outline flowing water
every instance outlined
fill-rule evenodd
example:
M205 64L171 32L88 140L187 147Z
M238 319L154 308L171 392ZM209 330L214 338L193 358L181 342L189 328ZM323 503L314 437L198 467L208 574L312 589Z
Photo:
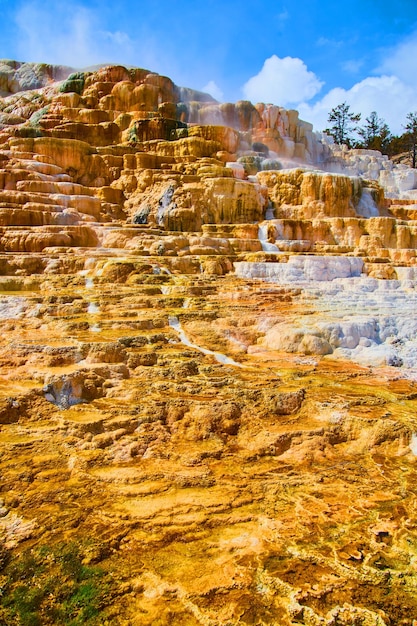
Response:
M182 327L177 316L169 316L169 326L177 332L180 339L183 344L195 349L207 355L211 355L220 363L227 365L232 365L240 368L244 367L241 363L237 362L228 356L221 353L210 350L192 342L187 336L182 328Z

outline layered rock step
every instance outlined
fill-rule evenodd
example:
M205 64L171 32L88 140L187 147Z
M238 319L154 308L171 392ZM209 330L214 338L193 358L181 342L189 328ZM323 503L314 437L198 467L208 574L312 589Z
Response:
M119 211L119 205L107 201L121 198L116 189L110 195L102 188L98 189L74 183L73 178L60 167L40 160L39 155L9 151L2 151L3 167L0 171L0 223L4 226L36 226L60 224L65 225L87 222L100 221L106 219L106 213Z
M67 621L79 619L85 596L96 598L99 623L120 624L294 624L410 624L416 611L415 534L417 328L416 323L416 224L412 200L386 199L376 179L375 163L391 174L391 165L369 155L356 155L369 179L316 170L328 157L337 168L347 155L336 155L295 113L269 104L221 104L146 70L113 67L75 74L44 92L26 93L26 110L12 94L1 106L20 119L2 117L0 157L0 419L1 469L0 536L5 570L0 620L10 624L21 617L41 624L76 606ZM36 590L36 612L20 616L15 599L32 598ZM61 603L67 588L78 591ZM309 162L289 164L287 160L302 157Z

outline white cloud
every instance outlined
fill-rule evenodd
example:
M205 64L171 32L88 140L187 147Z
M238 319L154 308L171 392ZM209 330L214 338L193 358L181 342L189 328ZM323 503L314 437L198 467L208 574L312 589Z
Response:
M381 52L383 59L374 72L374 76L367 77L353 85L350 89L335 88L331 90L319 101L310 105L307 98L296 107L299 111L301 118L313 123L315 130L322 130L328 126L327 118L330 110L339 104L346 102L354 113L361 113L363 122L372 111L376 111L379 117L385 120L393 134L402 134L404 130L403 126L406 122L406 114L417 110L417 74L415 70L415 60L417 56L417 30L394 48L385 49ZM356 70L355 64L351 65L350 62L345 62L345 69Z
M384 58L378 68L376 68L375 73L388 74L392 74L403 80L406 84L413 85L417 88L417 74L416 69L417 47L417 31L415 31L403 41L394 48L390 48L384 52Z
M80 68L101 63L123 61L127 62L131 52L132 44L127 34L119 31L113 33L100 28L100 20L98 15L83 5L59 2L50 7L49 4L35 0L22 5L16 14L16 23L20 32L18 40L19 52L23 61L44 62L54 64L61 64Z
M215 82L216 81L210 80L202 89L202 91L211 95L212 97L221 102L223 99L223 93L222 91Z
M331 39L324 37L319 37L316 43L317 46L322 47L339 48L343 46L343 41L339 40Z
M284 32L287 22L290 17L290 15L287 9L284 7L281 11L271 18L274 20L276 28L276 33L280 33Z
M361 60L349 60L344 62L343 62L341 66L344 71L350 74L358 74L363 65L363 61Z
M352 113L362 113L362 123L372 111L376 111L379 117L384 119L394 134L400 134L404 132L402 126L405 122L405 118L407 113L417 108L417 92L411 87L406 85L398 78L394 76L380 76L378 77L369 77L357 83L349 90L338 88L332 89L318 102L311 105L306 102L299 104L297 108L302 118L312 123L315 130L322 130L328 126L327 120L329 111L339 104L345 102L350 106Z
M376 111L379 117L385 120L393 134L403 134L407 113L417 111L417 74L415 70L415 60L417 56L417 30L395 47L380 51L383 57L379 67L375 69L374 75L366 77L348 89L337 87L330 90L316 102L310 102L319 92L323 84L314 73L310 71L301 59L289 57L281 59L275 55L266 60L262 69L257 75L249 79L243 88L245 96L253 102L262 101L288 107L290 105L299 111L301 118L313 124L315 130L320 131L329 126L328 115L332 108L344 102L348 104L353 113L361 113L363 123L372 111ZM346 61L343 66L344 70L353 73L359 72L362 64L360 61ZM322 38L317 45L329 45L334 42Z
M247 81L243 87L244 96L253 102L263 102L286 106L305 100L309 100L319 92L323 84L314 73L308 70L304 62L298 58L288 57L282 58L274 55L265 60L261 71Z

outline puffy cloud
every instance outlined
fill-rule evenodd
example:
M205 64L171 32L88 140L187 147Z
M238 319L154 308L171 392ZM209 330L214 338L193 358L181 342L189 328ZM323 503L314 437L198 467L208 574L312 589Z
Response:
M319 92L323 84L314 73L308 70L304 62L300 58L287 57L283 58L273 55L265 61L261 71L246 82L243 88L244 96L253 102L265 102L285 106L297 103L303 100L309 100Z
M210 80L202 89L202 91L209 94L214 98L219 101L223 101L223 93L222 91L215 82L216 81Z
M253 102L259 101L268 102L283 106L290 106L298 110L302 118L312 123L315 130L322 130L328 126L328 115L332 108L344 102L349 105L353 113L361 113L363 121L375 110L379 117L384 119L394 134L402 134L404 130L403 126L406 122L406 114L417 110L417 74L415 70L415 60L417 56L417 30L394 47L380 51L382 60L371 76L367 76L348 89L337 87L332 89L319 99L311 102L320 90L323 84L301 59L288 57L282 59L274 55L266 60L261 71L247 81L243 88L246 97ZM359 72L364 62L347 60L342 66L345 71L354 74ZM338 42L320 38L316 44L337 46Z
M346 101L353 113L361 113L363 121L375 110L379 117L384 119L394 134L402 134L404 130L403 126L406 122L406 114L417 110L417 74L414 67L417 54L417 30L415 32L395 47L380 51L383 57L379 67L375 69L374 75L366 77L348 89L337 87L330 90L321 99L310 102L319 92L323 84L314 73L310 71L301 59L289 57L281 59L275 55L266 60L262 69L257 75L249 79L243 88L246 97L253 102L259 101L268 102L283 106L289 105L298 110L302 118L312 123L315 130L322 130L328 126L328 115L332 108ZM342 65L345 71L353 73L359 72L362 65L360 61L347 61ZM322 45L332 43L322 38L318 43Z
M297 108L302 118L312 123L315 130L322 130L328 126L327 120L329 111L339 104L346 102L354 113L361 113L363 122L372 111L376 111L379 117L384 119L393 133L398 134L404 132L402 126L405 122L406 113L416 109L417 97L417 91L395 76L380 76L378 77L369 77L357 83L349 90L338 88L332 89L319 101L314 104L300 103Z
M330 110L339 104L345 102L350 105L352 112L361 113L363 122L372 111L376 111L379 117L384 119L394 134L402 134L404 130L403 126L406 122L406 114L417 110L417 75L415 71L415 60L417 56L417 30L395 47L381 50L382 60L372 76L367 77L353 85L350 89L335 88L331 90L320 100L313 104L309 104L306 99L297 106L301 117L313 123L315 130L322 130L328 126L327 116ZM355 64L351 66L347 61L344 69L356 69Z

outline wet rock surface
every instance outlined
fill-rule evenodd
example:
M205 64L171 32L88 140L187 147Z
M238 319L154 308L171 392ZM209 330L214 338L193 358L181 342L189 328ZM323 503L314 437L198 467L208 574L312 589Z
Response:
M228 167L253 146L256 154L240 163L253 168L272 150L284 152L311 148L311 131L282 109L240 102L231 108L204 100L204 95L177 88L167 77L119 66L73 76L40 94L49 107L39 121L37 136L27 136L28 113L1 128L0 253L0 406L1 488L0 509L1 623L17 624L29 618L43 624L72 623L130 625L363 624L412 626L417 618L416 422L415 273L416 224L404 206L392 213L375 186L378 217L357 213L363 179L275 169L257 175ZM168 124L137 124L159 117L188 125L166 139ZM17 102L7 95L0 103L17 116ZM230 125L204 125L214 112ZM187 94L198 102L180 104ZM299 129L290 141L289 127Z
M396 376L393 368L377 369L274 351L250 353L243 346L256 344L254 313L290 316L299 310L298 295L280 291L272 297L267 286L229 276L165 275L166 294L149 292L149 285L160 285L157 273L151 281L131 285L103 281L88 288L82 275L53 276L44 281L44 296L26 294L26 316L7 323L2 342L19 341L19 351L3 350L0 363L3 391L1 435L4 514L0 519L2 538L11 562L35 546L90 541L102 546L98 563L111 578L112 598L103 603L101 614L114 623L206 623L332 623L337 619L406 623L416 609L414 572L415 460L412 445L415 422L416 383ZM42 317L28 315L31 308L48 301L50 293L76 295L81 305L50 311ZM45 365L45 347L60 346L71 358ZM168 319L176 313L187 339L210 353L184 344ZM220 363L212 352L231 356L241 367ZM100 311L89 314L84 303L97 300Z

